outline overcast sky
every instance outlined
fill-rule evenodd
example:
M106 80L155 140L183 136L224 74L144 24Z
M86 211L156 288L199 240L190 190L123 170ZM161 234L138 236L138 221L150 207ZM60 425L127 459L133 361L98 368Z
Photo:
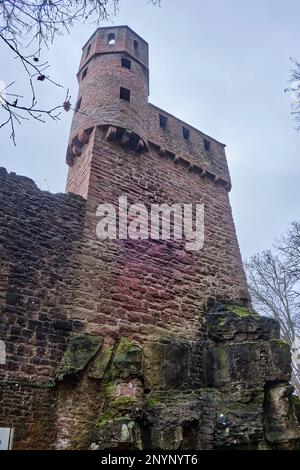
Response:
M292 220L299 219L300 171L300 136L290 115L290 97L282 92L286 86L291 66L289 56L300 57L300 0L162 0L162 8L151 7L146 0L121 0L121 8L114 20L115 25L127 24L147 41L150 47L150 101L227 145L227 154L233 185L231 200L242 254L244 258L271 246L274 238L283 233ZM17 147L9 139L8 128L0 130L0 165L11 171L31 177L43 189L59 192L64 191L66 178L65 154L72 114L64 113L60 122L44 124L27 122L17 129ZM95 25L89 23L73 28L68 36L56 40L47 53L53 79L70 89L74 104L77 93L76 74L83 46L95 29ZM16 62L1 48L0 79L8 83L16 79L16 89L22 90L22 76L16 72ZM66 91L40 82L38 92L42 93L43 104L51 106L62 103Z

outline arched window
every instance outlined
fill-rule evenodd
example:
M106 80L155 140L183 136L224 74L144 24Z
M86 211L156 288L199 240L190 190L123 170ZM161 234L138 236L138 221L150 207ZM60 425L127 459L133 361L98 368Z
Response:
M134 40L134 47L135 51L138 51L139 45L138 41L136 40Z
M115 43L115 35L114 33L110 33L108 36L108 44L110 45L114 45Z

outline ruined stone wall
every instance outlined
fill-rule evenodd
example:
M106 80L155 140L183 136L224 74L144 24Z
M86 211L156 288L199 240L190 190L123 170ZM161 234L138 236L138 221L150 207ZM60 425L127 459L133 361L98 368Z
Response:
M70 285L72 281L67 274L77 240L81 237L85 207L85 202L80 196L59 194L55 195L40 191L30 179L9 174L1 168L0 177L0 269L1 273L0 284L1 311L0 320L0 339L6 343L7 363L0 366L0 425L16 426L16 445L22 447L30 446L45 447L53 435L53 403L51 389L56 370L67 344L70 331L79 329L80 325L67 319L64 306L70 302Z

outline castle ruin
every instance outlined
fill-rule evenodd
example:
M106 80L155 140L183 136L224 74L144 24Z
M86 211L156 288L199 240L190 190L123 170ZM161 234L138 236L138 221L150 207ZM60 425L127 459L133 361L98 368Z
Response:
M14 449L299 449L300 429L292 394L290 349L280 338L279 325L272 319L259 316L252 310L229 201L231 185L224 145L148 102L149 88L148 44L127 26L98 28L84 47L78 74L79 90L67 152L68 173L66 194L52 194L39 190L30 179L0 170L0 248L0 339L6 344L6 363L0 365L0 427L14 428ZM126 195L129 204L205 204L205 244L200 251L186 251L183 240L99 240L96 235L98 205L104 203L117 207L120 195Z

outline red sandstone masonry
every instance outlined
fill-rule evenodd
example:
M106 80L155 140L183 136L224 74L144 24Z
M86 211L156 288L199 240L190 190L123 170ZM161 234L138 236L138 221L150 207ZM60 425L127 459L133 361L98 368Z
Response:
M82 292L76 292L77 297L86 296L96 301L97 307L93 314L93 328L102 331L101 320L109 330L121 335L129 332L137 337L156 333L165 334L170 332L194 339L198 331L201 314L213 299L241 300L248 297L246 283L229 201L230 178L223 144L220 143L147 102L148 76L144 69L148 66L148 55L145 41L138 39L143 51L141 57L137 57L131 46L138 37L127 27L99 29L88 42L83 51L80 72L88 65L88 73L82 81L79 73L79 94L82 98L83 112L88 114L75 113L71 133L71 147L79 132L93 127L94 131L88 145L82 145L81 155L72 156L74 164L69 171L67 190L84 195L88 200L88 214L85 225L85 233L88 240L88 250L93 250L98 260L89 255L92 283ZM182 243L146 241L135 242L127 241L100 242L96 237L96 208L99 203L111 203L117 206L119 196L127 194L129 204L141 202L149 207L151 203L196 203L205 205L205 247L200 253L187 253ZM148 150L140 154L130 149L130 144L122 145L122 135L127 129L147 142ZM131 103L119 99L119 90L121 86L131 89ZM131 71L121 67L122 56L131 59ZM159 127L159 113L168 118L166 130ZM114 32L116 41L113 46L107 45L108 35ZM117 134L107 141L107 129L117 129ZM190 130L190 139L184 139L182 133L183 125ZM210 151L204 149L204 138L210 141ZM87 45L91 45L91 54L86 56ZM83 169L88 175L81 184ZM99 272L96 267L102 260L103 267Z
M82 299L86 296L98 305L89 319L91 331L102 332L103 322L122 336L128 334L136 337L157 334L178 334L194 340L198 332L201 314L212 299L239 299L245 297L246 284L232 218L228 195L226 189L177 165L170 159L160 157L152 147L149 153L141 155L127 149L120 148L119 144L103 143L104 132L97 128L94 142L88 198L89 215L86 220L85 236L88 241L90 280L88 286L75 294ZM110 203L117 206L119 195L128 195L128 204L143 202L148 208L151 203L164 202L171 204L179 202L205 204L205 248L199 252L186 252L183 243L159 241L100 241L96 239L96 225L98 221L95 215L97 205L102 202ZM86 306L82 313L83 319L87 313ZM79 258L79 264L84 263Z

